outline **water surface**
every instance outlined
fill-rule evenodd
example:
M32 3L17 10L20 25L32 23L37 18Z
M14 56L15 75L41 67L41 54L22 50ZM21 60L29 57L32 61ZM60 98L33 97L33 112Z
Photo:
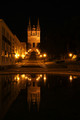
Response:
M7 75L0 75L0 117L1 117L0 119L9 120L16 120L20 119L24 120L41 119L62 119L66 120L70 119L80 119L80 76L68 75L63 75L45 74L11 74Z

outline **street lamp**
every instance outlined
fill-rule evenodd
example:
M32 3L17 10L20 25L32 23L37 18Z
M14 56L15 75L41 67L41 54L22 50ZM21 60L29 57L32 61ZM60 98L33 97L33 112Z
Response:
M44 61L45 63L45 59L47 56L47 54L44 53L43 55Z
M73 55L72 53L69 53L69 54L70 59Z
M44 59L46 56L47 58L47 54L43 54Z

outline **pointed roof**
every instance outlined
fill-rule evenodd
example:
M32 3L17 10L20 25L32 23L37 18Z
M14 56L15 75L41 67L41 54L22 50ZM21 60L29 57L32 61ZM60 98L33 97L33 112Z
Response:
M39 17L38 19L37 26L41 26L39 24Z
M29 16L29 25L31 25L30 18Z
M30 18L29 16L29 21L28 30L31 30L31 25Z
M40 30L39 18L38 19L37 26L37 30Z

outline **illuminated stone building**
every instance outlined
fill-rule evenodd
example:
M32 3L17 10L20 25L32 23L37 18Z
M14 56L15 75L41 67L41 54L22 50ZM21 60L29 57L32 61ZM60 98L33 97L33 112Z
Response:
M40 31L39 18L38 21L37 26L36 28L34 24L32 28L31 25L30 20L29 18L29 23L27 31L28 40L29 48L30 48L34 50L36 47L37 49L37 47L40 42Z
M14 53L14 36L11 31L2 19L0 19L0 65L4 65L11 64L12 63L13 55L10 53Z
M22 47L21 43L17 37L18 36L14 35L6 24L1 18L0 21L0 66L6 65L10 65L15 63L15 53L17 58L18 57L21 55L22 51L21 52ZM23 48L24 50L24 45Z
M14 36L14 42L15 40L14 45L14 53L20 54L21 52L21 45L19 40L15 34Z
M26 43L25 42L21 42L21 55L24 56L26 52Z

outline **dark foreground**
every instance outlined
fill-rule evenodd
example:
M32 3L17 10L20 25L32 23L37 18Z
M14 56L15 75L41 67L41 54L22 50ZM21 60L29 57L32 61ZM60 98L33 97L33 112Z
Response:
M7 105L4 107L4 111L6 109L10 101L13 101L5 115L4 118L4 120L26 120L26 119L29 120L36 119L34 120L41 119L52 119L56 120L60 119L65 120L76 120L80 119L80 78L79 76L69 75L63 75L45 74L18 74L17 77L14 75L10 76L10 79L9 79L9 74L7 77L7 75L3 77L3 74L1 77L1 80L0 81L4 81L4 84L1 98L0 99L2 99L5 101L2 101L2 106ZM16 81L13 82L12 78L14 78ZM13 100L13 97L15 96L17 97ZM2 79L2 78L8 78L8 79ZM7 90L6 93L4 90L6 89ZM7 104L5 104L6 102L7 100ZM5 94L3 93L5 92Z

